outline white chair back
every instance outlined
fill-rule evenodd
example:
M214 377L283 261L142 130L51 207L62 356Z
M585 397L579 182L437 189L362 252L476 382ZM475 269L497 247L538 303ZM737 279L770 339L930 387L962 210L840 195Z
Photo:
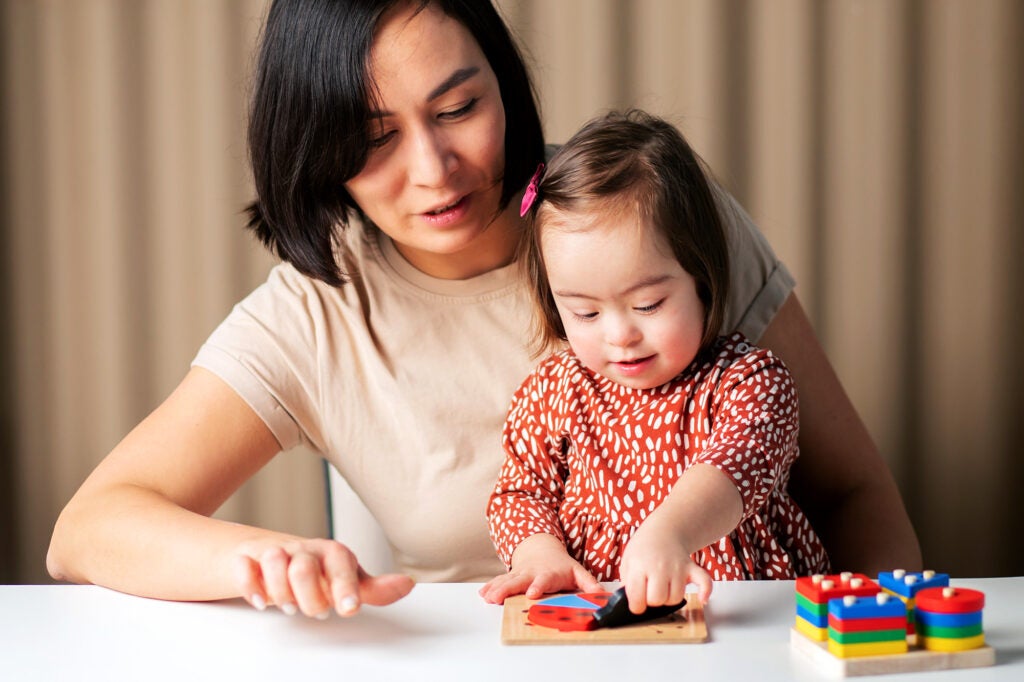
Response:
M362 567L371 574L387 573L394 570L394 563L391 550L383 531L375 519L360 499L332 465L325 463L329 527L331 537L346 545L356 554Z

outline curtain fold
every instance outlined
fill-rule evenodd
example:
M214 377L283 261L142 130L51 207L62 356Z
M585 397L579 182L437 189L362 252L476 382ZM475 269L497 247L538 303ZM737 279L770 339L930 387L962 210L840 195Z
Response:
M548 139L563 141L587 118L612 107L639 106L672 119L754 218L798 279L798 291L841 379L898 478L930 566L962 576L1024 574L1024 553L1015 540L1024 530L1021 514L1007 513L1024 475L1021 459L1021 308L1024 201L1021 197L1024 6L1014 0L897 0L870 3L862 0L501 0L497 3L523 45L537 82ZM261 282L273 261L244 231L242 209L251 196L243 134L252 52L267 2L256 0L0 0L0 239L4 261L0 319L4 324L0 479L12 482L0 492L6 556L2 575L15 582L46 582L44 555L56 514L97 462L180 381L200 344L236 302ZM326 532L320 463L306 452L281 455L225 505L219 516L305 534Z

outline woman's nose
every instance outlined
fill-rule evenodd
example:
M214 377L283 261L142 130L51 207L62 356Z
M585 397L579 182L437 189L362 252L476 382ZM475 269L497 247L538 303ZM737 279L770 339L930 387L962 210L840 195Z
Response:
M445 135L438 131L427 129L415 135L411 141L410 152L408 159L410 180L415 185L427 187L441 187L445 185L455 168L455 156Z

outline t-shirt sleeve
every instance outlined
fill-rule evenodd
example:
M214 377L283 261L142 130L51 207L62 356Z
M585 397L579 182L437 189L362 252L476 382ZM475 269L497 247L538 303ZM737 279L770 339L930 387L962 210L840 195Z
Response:
M796 457L799 422L798 398L792 377L782 362L767 350L756 350L743 356L724 371L711 399L713 424L707 444L693 462L713 465L731 479L742 497L744 521L763 509L775 487L785 487L789 471Z
M729 246L730 288L721 335L728 335L738 330L754 342L758 341L777 312L795 287L795 280L787 268L777 257L768 242L747 213L731 195L716 184L716 196Z
M542 418L541 413L545 408L530 396L544 396L548 389L543 378L534 373L523 384L514 396L503 431L503 444L505 451L505 460L487 507L489 531L498 554L507 567L511 567L511 555L522 541L537 533L547 533L565 541L558 515L563 495L566 471L564 458L559 451L560 443L553 440L545 424L552 417Z
M277 266L265 282L237 305L201 347L192 363L215 374L231 387L262 419L274 435L283 451L302 444L320 451L318 420L317 354L314 342L316 316L310 313L311 291L302 291L302 283L285 270L291 266Z

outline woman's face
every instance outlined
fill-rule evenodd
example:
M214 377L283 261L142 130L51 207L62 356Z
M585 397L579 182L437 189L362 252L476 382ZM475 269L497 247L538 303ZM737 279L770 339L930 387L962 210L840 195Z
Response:
M394 241L400 253L420 270L440 278L464 279L498 267L511 261L518 222L511 208L495 219L501 194L504 163L505 117L497 79L478 44L465 27L432 4L416 14L405 4L384 17L375 37L370 57L370 73L378 95L369 108L376 114L370 156L362 171L346 183L346 189L365 214Z

